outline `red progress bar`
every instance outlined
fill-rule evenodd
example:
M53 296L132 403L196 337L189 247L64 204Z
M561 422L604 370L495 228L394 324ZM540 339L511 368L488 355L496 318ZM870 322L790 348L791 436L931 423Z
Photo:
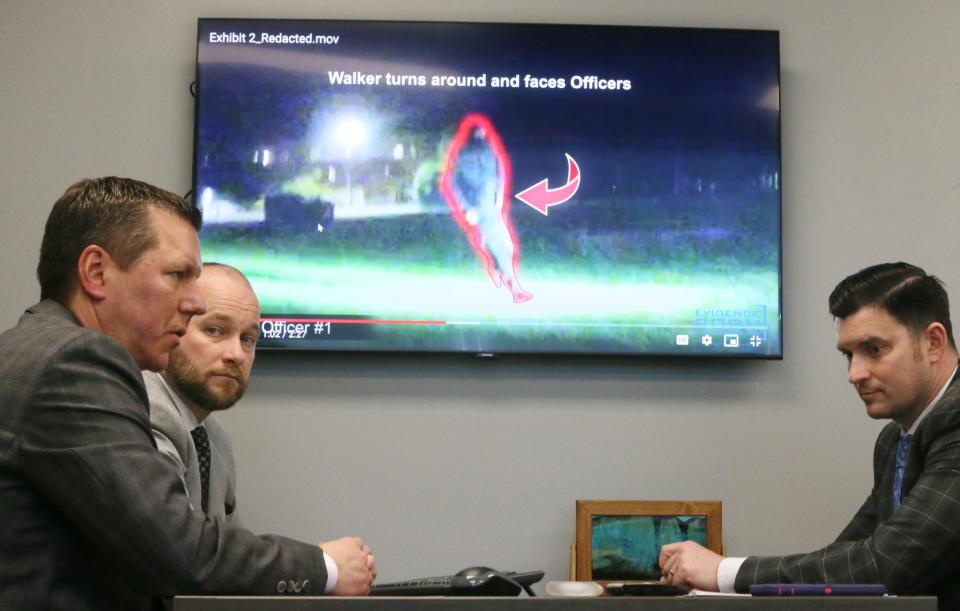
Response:
M367 319L348 319L326 318L281 318L269 317L261 319L261 321L297 323L326 323L349 324L401 324L424 325L446 325L448 321L436 320L389 320Z

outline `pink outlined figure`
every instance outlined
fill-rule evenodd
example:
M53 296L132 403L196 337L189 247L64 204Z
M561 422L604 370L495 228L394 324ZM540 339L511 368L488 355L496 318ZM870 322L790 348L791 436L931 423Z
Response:
M466 236L470 245L483 264L495 287L503 286L509 290L515 303L527 302L534 297L520 286L518 271L520 250L509 214L511 179L510 161L500 138L489 119L481 114L470 114L463 118L446 152L439 181L439 188L455 220Z

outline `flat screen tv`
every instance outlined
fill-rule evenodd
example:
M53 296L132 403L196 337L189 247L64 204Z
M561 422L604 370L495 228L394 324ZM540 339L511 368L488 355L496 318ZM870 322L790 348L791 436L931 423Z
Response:
M321 350L654 355L781 358L781 177L778 31L569 25L374 21L200 19L198 28L194 192L205 219L201 239L205 260L233 264L249 277L262 303L261 347Z

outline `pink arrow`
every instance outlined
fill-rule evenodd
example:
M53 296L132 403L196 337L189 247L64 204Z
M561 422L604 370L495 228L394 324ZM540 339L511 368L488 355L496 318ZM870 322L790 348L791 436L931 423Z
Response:
M561 204L569 200L577 192L580 182L580 171L577 163L570 155L565 153L568 164L568 178L565 185L552 189L548 187L548 179L544 179L516 194L515 197L539 212L546 216L549 207Z

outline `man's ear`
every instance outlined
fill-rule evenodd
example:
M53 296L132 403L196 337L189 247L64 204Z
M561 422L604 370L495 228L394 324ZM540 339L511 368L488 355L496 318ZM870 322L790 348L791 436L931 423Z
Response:
M106 269L114 263L108 252L98 245L90 244L82 251L78 260L78 284L82 291L93 300L98 301L103 300L106 296L106 288L105 275Z
M942 323L938 322L931 322L924 332L924 337L927 345L928 357L931 362L939 362L945 354L949 343L946 330Z

